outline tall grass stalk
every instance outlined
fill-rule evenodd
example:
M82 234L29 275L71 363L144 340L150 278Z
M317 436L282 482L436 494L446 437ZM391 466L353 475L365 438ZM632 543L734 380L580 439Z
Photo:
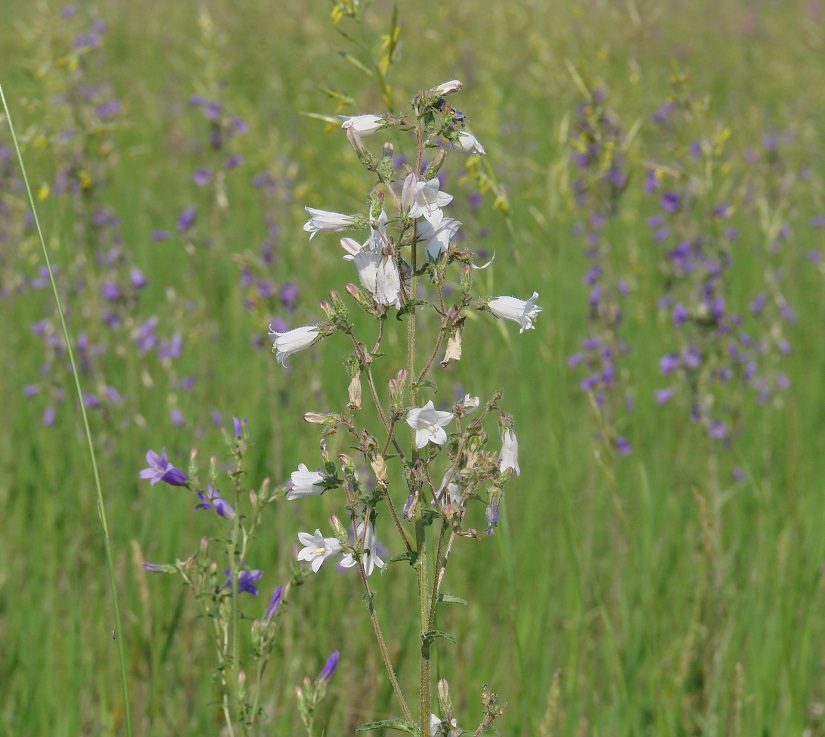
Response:
M0 97L12 140L42 251L44 261L49 277L72 371L76 393L79 403L96 490L98 514L101 523L114 611L115 625L113 636L117 643L124 703L124 715L128 737L132 736L132 728L128 684L126 672L126 662L112 550L104 500L92 437L80 382L79 373L75 360L69 333L46 246L18 140L16 136L11 114L6 99L2 85L0 82Z

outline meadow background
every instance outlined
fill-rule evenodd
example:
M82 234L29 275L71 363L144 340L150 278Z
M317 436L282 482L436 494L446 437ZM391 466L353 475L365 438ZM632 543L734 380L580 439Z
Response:
M497 255L477 280L484 294L541 295L537 330L522 335L490 318L469 321L462 362L442 372L442 390L488 395L500 386L519 433L522 475L509 486L498 534L457 550L447 590L472 604L446 612L438 623L458 640L440 648L435 670L450 679L463 726L478 718L480 685L486 682L510 705L497 726L508 735L825 735L825 533L825 345L823 334L825 239L823 5L822 1L420 2L400 5L401 51L389 77L400 112L419 89L458 77L466 84L458 99L510 208L496 208L457 155L449 159L444 189L453 193L466 244ZM276 364L264 334L273 318L295 328L317 318L317 300L352 277L333 235L306 241L304 204L345 212L360 211L367 182L340 133L301 113L383 112L378 86L337 52L377 59L393 6L376 1L360 26L341 24L364 43L360 50L336 33L326 1L78 2L69 13L61 3L6 0L0 6L0 78L14 116L76 343L102 475L120 593L135 728L138 735L218 734L221 727L208 645L184 588L142 570L141 561L168 561L194 553L206 523L184 491L138 481L147 448L162 449L182 468L194 446L202 461L224 451L219 427L246 416L251 432L250 481L280 483L317 449L317 436L300 415L342 405L347 382L332 342L292 358L288 372ZM6 127L0 127L0 290L3 423L0 440L0 735L104 735L124 733L110 595L90 467L55 315ZM702 195L671 227L696 234L718 227L708 213L724 202L730 264L724 275L725 305L743 315L750 336L772 346L759 361L772 388L761 393L737 374L717 400L736 424L719 440L690 418L689 382L662 375L660 358L683 347L684 333L662 301L669 274L657 216L672 216L661 198L699 181ZM294 595L269 677L266 734L298 734L292 687L340 648L341 660L325 706L326 734L352 734L358 724L395 713L353 579L325 569ZM278 505L254 559L266 591L289 576L296 531L319 523L336 507L325 497L304 505ZM417 635L401 565L381 578L377 603L404 680L414 684ZM608 412L597 413L574 356L593 331L624 342ZM621 323L607 328L589 318L591 246L602 243L604 273L626 284ZM610 113L590 169L581 166L581 125L596 91L596 108ZM626 179L598 200L609 162L618 161ZM323 88L345 91L353 103L341 110ZM660 405L655 390L681 385L672 400ZM246 606L258 617L267 603L263 595ZM616 432L633 448L616 453Z

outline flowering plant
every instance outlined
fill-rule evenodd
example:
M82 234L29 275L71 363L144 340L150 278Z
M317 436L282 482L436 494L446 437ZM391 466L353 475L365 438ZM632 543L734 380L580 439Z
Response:
M375 335L364 337L336 289L321 304L324 320L283 333L271 328L270 335L278 362L286 367L286 357L341 332L350 343L348 401L340 412L306 412L304 420L321 426L321 464L315 471L302 462L292 474L288 501L329 493L340 494L348 525L334 515L330 519L331 533L299 531L299 558L318 574L326 561L339 557L339 567L356 568L365 594L373 630L402 716L364 725L359 730L393 728L419 735L460 735L445 681L438 688L441 716L432 714L430 664L434 641L452 636L433 628L437 607L457 600L441 591L455 541L480 537L469 524L470 502L483 504L487 534L495 532L505 483L520 471L513 419L500 408L501 390L483 402L469 393L461 400L436 407L434 374L460 359L465 320L470 312L485 312L519 324L521 333L532 328L540 312L535 291L527 301L512 296L472 297L474 271L484 266L457 240L461 222L445 213L454 197L441 189L440 173L451 150L478 157L486 150L466 128L465 116L447 100L463 86L456 80L419 92L412 102L412 115L358 115L344 118L341 127L362 166L374 177L365 213L350 214L307 206L310 218L303 227L312 240L317 233L364 231L364 238L342 237L340 243L356 270L358 282L346 284L345 291L377 324ZM371 574L404 560L413 568L418 602L420 646L418 711L411 710L390 658L375 603ZM415 136L415 159L405 164L394 161L394 145L385 142L380 157L369 150L363 138L381 132ZM407 356L402 366L392 365L386 339L391 327L405 324ZM378 533L386 516L396 534L396 554L385 560ZM363 382L381 425L376 429L360 425ZM479 731L502 713L494 692L483 691L484 716ZM434 319L433 345L422 351L418 316ZM345 435L357 457L341 452L335 457L326 445L333 435ZM487 425L497 417L498 430L492 437ZM386 393L377 377L385 367ZM435 539L435 557L430 560L429 539ZM447 283L457 276L457 290Z

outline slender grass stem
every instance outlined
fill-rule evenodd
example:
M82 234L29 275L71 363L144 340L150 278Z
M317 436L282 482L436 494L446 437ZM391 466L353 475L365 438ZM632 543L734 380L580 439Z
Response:
M109 581L112 596L116 638L119 659L124 713L127 735L131 737L132 733L131 715L124 640L110 536L100 478L96 460L96 455L80 382L79 373L76 363L68 329L34 200L17 137L2 85L0 83L0 96L20 168L44 260L48 273L65 341L81 413L93 474L97 498L97 508L103 534Z

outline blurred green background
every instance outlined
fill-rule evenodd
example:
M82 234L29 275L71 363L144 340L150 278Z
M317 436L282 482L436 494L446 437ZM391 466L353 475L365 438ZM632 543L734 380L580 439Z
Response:
M522 475L508 486L498 534L456 547L446 590L472 604L446 610L438 624L458 639L439 648L436 672L450 679L461 726L472 731L480 716L480 687L487 682L509 706L497 726L508 735L825 735L823 568L825 564L823 270L823 150L825 107L822 2L757 2L432 2L400 4L401 51L389 74L395 107L403 113L418 90L456 77L466 84L456 101L486 149L489 172L506 192L510 210L495 209L489 190L477 210L469 202L480 186L458 155L448 159L444 189L452 194L470 246L496 253L495 265L475 278L481 294L542 295L536 331L523 334L486 316L467 321L463 361L440 374L442 397L463 389L485 397L500 387L520 437ZM318 438L302 412L338 408L345 402L344 344L336 337L278 367L262 337L276 315L293 327L318 319L317 301L352 278L334 235L306 240L304 204L342 212L361 211L370 183L339 132L301 114L383 112L379 87L341 54L378 60L393 5L375 1L359 25L344 18L336 32L327 2L78 2L69 13L61 3L6 0L0 6L0 78L21 138L46 237L66 295L70 330L102 348L88 351L89 390L112 386L124 397L92 411L122 605L136 735L220 734L210 649L186 591L170 579L148 577L139 563L188 557L209 524L183 492L138 481L147 448L165 449L179 467L196 447L202 460L224 451L212 415L247 417L254 443L248 465L250 484L281 483L300 462L314 465ZM32 324L54 318L53 296L35 284L41 266L13 158L4 156L1 170L3 428L0 439L0 735L124 734L111 604L90 467L68 375ZM786 327L793 351L779 359L792 387L764 405L741 393L741 431L729 448L708 445L684 402L658 407L659 357L678 343L666 313L656 309L663 287L662 254L646 222L657 206L641 187L652 160L670 176L696 139L724 148L709 184L708 201L735 201L738 232L727 283L731 305L742 311L770 273L777 273L798 320ZM574 122L588 90L604 90L605 105L627 134L622 155L630 180L609 230L612 270L633 277L621 334L631 349L622 359L622 380L635 399L623 425L634 452L617 458L594 435L592 404L567 360L589 333L585 245L573 226L586 217L575 204ZM396 715L355 580L325 569L295 594L269 677L264 734L298 733L292 689L337 647L342 655L324 715L326 734L351 734L360 723ZM263 590L287 578L297 530L313 529L339 508L330 496L278 507L251 564L264 570ZM417 640L408 568L394 565L378 581L376 603L403 681L414 689ZM114 327L102 321L101 289L114 272L140 268L149 282ZM193 94L215 101L249 128L215 148L214 121L190 101ZM161 338L183 337L179 359L135 349L136 330L153 315ZM668 100L691 100L689 125L657 126L650 118ZM291 309L243 279L250 275L299 287ZM180 233L175 223L189 205L198 210L193 228ZM195 169L209 166L214 174L207 187L192 182ZM354 101L341 109L324 90L342 91ZM713 496L710 464L719 463L722 488ZM790 230L779 252L769 247L782 225ZM100 115L103 98L121 103L115 115ZM263 592L248 613L259 617L267 604ZM392 354L380 370L386 378L397 370ZM117 244L126 261L101 257ZM260 257L263 242L276 254L268 264ZM42 422L49 405L57 407L53 424ZM12 144L4 124L0 146ZM50 401L63 385L65 402ZM227 169L230 153L244 162Z

